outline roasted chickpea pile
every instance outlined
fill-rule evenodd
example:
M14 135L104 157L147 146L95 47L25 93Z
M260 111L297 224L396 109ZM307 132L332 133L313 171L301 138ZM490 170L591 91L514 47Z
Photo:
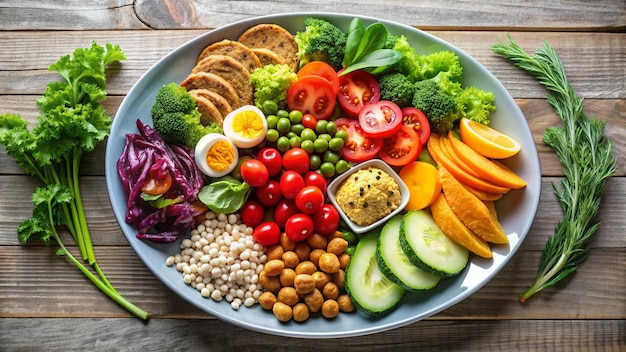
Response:
M297 322L304 322L314 313L320 312L323 317L330 319L337 317L340 312L352 312L355 308L350 298L345 291L345 269L351 257L345 252L348 244L340 231L330 236L314 234L302 242L293 242L283 234L279 243L266 249L267 262L259 275L259 282L264 290L258 301L264 309L271 310L279 321L286 322L293 320Z

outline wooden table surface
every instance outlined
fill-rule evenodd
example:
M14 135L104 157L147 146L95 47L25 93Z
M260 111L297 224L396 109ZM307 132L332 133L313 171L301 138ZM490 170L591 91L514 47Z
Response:
M463 49L487 67L507 87L526 116L538 148L543 177L541 199L535 221L521 249L493 280L467 299L423 321L378 334L344 339L301 340L257 333L224 323L186 303L151 274L127 243L114 218L106 190L104 171L104 142L83 161L81 179L88 218L99 263L116 288L129 300L152 314L148 323L134 318L100 292L68 261L54 255L55 250L39 244L20 245L16 235L17 224L31 215L30 196L38 181L26 175L3 149L0 155L0 349L6 351L121 351L166 350L174 351L219 350L318 351L322 350L473 351L626 351L626 110L626 0L586 1L398 1L230 1L188 0L46 1L4 0L0 2L0 113L18 113L34 122L37 113L35 100L48 82L57 78L46 67L78 46L109 42L120 44L128 58L108 81L109 98L104 105L112 117L126 94L142 73L168 52L208 30L243 19L282 12L329 11L379 17L423 29ZM559 53L575 90L585 99L584 112L606 122L605 134L615 142L618 172L607 181L601 208L602 225L591 242L590 256L571 278L531 298L524 306L517 297L533 280L543 246L561 215L559 206L552 192L552 184L564 176L556 155L541 140L546 127L560 123L545 100L545 91L531 78L489 50L507 31L528 52L547 40Z

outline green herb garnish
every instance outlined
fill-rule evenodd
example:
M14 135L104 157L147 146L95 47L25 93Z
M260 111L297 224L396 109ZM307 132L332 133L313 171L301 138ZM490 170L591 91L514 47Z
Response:
M544 41L543 46L536 49L534 56L528 54L509 36L509 44L499 43L492 47L493 52L504 56L516 66L534 76L547 90L547 100L563 123L563 127L548 127L542 140L553 149L559 158L565 175L559 186L553 185L553 190L563 209L563 218L555 227L554 235L549 238L542 252L538 273L532 285L520 295L520 301L525 302L528 298L544 289L554 285L575 271L578 265L588 257L588 240L599 228L600 222L597 218L605 182L616 170L616 159L613 153L613 142L603 135L605 122L587 117L582 111L583 99L577 96L567 78L563 64L552 47Z

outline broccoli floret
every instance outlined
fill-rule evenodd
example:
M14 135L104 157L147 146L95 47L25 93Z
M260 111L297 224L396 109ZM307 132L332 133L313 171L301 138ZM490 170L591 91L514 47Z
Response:
M309 62L314 61L323 61L329 64L336 70L341 68L347 40L347 34L331 23L321 19L309 17L305 21L305 31L296 33L294 37L299 49L297 55L300 62L300 67Z
M492 92L485 91L473 86L469 86L464 88L456 98L461 116L480 123L487 125L490 123L489 116L496 108L494 104L495 98Z
M437 133L446 133L452 129L454 125L460 118L457 107L457 103L454 98L442 91L437 83L433 80L420 81L416 85L416 90L412 100L413 106L423 111L429 121L431 130Z
M151 109L151 113L154 127L164 141L170 144L183 145L194 147L200 139L206 134L213 132L222 132L222 130L215 122L211 122L209 125L205 126L200 122L200 114L195 104L195 99L186 91L188 90L173 82L161 87L156 96L155 101Z
M378 80L380 92L380 99L392 101L400 107L406 107L411 105L415 90L415 84L412 82L403 74L395 72L383 75Z
M259 109L263 110L263 103L267 100L275 101L279 108L286 108L286 96L290 87L297 79L297 74L287 65L269 64L254 70L251 75L251 82L254 88L254 103Z

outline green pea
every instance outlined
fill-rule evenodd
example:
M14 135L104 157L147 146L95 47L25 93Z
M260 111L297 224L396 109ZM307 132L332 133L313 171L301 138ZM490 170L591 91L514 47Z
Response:
M323 155L323 159L325 162L329 162L333 164L333 165L337 163L340 159L341 158L340 154L339 154L329 150L325 151Z
M276 128L280 133L285 134L289 132L291 128L291 123L289 119L285 117L279 117Z
M269 114L276 114L278 110L278 106L276 102L272 100L265 100L262 104L262 110L266 115Z
M287 132L285 135L286 137L291 139L292 138L299 135L297 135L297 134L291 131Z
M338 128L335 122L331 121L328 121L327 124L326 129L326 133L330 134L331 135L335 135L335 132L336 134Z
M352 257L354 254L356 249L356 245L350 245L346 248L345 253Z
M332 139L331 135L326 133L322 133L318 135L318 139L323 139L327 141L328 142Z
M316 133L311 129L309 128L305 128L301 133L300 135L303 140L307 140L314 141L317 137Z
M314 153L315 149L314 148L314 142L311 140L302 140L300 145L300 149L301 148L306 151L309 155L313 153Z
M354 245L358 240L358 236L353 232L349 230L346 230L342 232L342 234L343 238L347 241L349 245Z
M266 121L269 129L275 129L277 125L278 117L275 115L270 115L266 116Z
M323 176L328 177L333 177L335 174L335 167L333 163L326 161L320 165L320 171Z
M280 133L275 129L268 129L266 133L266 139L267 141L272 143L277 141L280 136Z
M345 144L343 139L337 137L333 137L329 142L329 149L332 151L339 151L343 148L344 144Z
M314 141L314 146L316 154L317 153L321 153L325 152L328 148L328 143L325 139L321 139L319 138Z
M348 139L348 132L344 129L338 129L335 134L334 136L337 138L339 138L345 141Z
M342 159L339 159L335 165L335 170L337 174L342 174L348 170L349 170L351 166L350 165L346 160Z
M299 136L300 136L303 131L305 128L303 124L299 123L293 123L293 121L292 120L291 131L293 132Z
M327 129L327 123L329 123L325 120L318 120L315 128L316 132L321 133L326 133Z
M302 122L302 117L303 115L301 111L297 110L292 110L289 114L289 119L291 120L292 124L298 124Z
M276 114L278 117L279 118L289 118L289 112L283 109L279 109Z
M319 169L322 163L322 161L319 155L313 154L309 156L310 162L310 170L315 170Z
M280 136L277 141L277 149L281 152L285 152L290 149L291 145L290 144L290 139L285 136Z
M301 146L301 143L302 141L300 137L296 135L297 136L294 136L289 139L291 148L297 148Z

